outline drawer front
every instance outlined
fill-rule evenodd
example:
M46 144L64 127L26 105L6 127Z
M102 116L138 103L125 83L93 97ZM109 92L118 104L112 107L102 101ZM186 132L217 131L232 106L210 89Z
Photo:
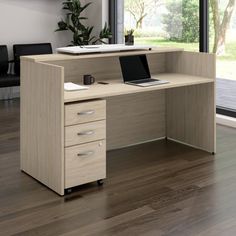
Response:
M104 100L100 100L102 101L97 101L80 103L68 105L65 106L65 126L67 126L84 123L106 119L106 101Z
M106 139L106 122L104 119L103 121L99 121L83 124L66 127L65 128L65 146L67 147L85 143L91 142L99 140Z
M106 178L106 140L101 140L103 141L94 142L86 144L79 145L74 147L66 148L65 151L65 188L68 188L95 181Z

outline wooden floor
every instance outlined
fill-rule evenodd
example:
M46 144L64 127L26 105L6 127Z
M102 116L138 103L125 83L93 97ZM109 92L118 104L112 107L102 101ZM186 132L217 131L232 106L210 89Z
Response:
M236 110L236 82L235 80L223 79L217 79L216 87L217 91L216 95L216 102L217 106L228 108L235 110Z
M12 235L33 236L62 235L66 236L73 235L79 236L84 235L99 235L103 236L114 235L126 236L139 235L157 236L161 235L170 236L190 236L194 235L209 236L236 236L236 130L218 126L217 144L218 148L216 157L207 153L170 142L160 141L120 150L108 152L108 177L104 186L99 188L96 184L90 184L79 188L69 196L60 197L19 170L19 100L11 103L0 103L0 232L0 236Z

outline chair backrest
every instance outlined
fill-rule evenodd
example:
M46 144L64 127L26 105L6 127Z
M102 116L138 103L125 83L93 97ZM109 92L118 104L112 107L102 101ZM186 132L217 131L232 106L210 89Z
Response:
M50 43L41 43L39 44L21 44L13 45L13 49L15 65L15 74L19 76L20 74L20 58L21 56L34 55L48 54L52 54L52 47Z
M5 45L0 45L0 75L6 75L8 71L9 66L8 61L8 53L7 46Z

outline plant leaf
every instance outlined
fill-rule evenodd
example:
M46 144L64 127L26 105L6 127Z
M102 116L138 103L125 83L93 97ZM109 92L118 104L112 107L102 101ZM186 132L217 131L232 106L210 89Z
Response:
M90 2L86 4L82 7L81 6L80 13L82 13L90 4L91 6L92 2Z

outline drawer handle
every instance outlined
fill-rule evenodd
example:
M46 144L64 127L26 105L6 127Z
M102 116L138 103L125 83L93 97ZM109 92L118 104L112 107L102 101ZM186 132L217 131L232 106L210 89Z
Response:
M92 135L95 133L95 132L91 130L92 131L86 131L78 133L79 136Z
M78 115L91 115L95 113L95 111L93 110L89 110L87 111L79 112Z
M85 156L90 156L94 154L94 151L87 151L89 152L80 153L77 155L78 157Z

